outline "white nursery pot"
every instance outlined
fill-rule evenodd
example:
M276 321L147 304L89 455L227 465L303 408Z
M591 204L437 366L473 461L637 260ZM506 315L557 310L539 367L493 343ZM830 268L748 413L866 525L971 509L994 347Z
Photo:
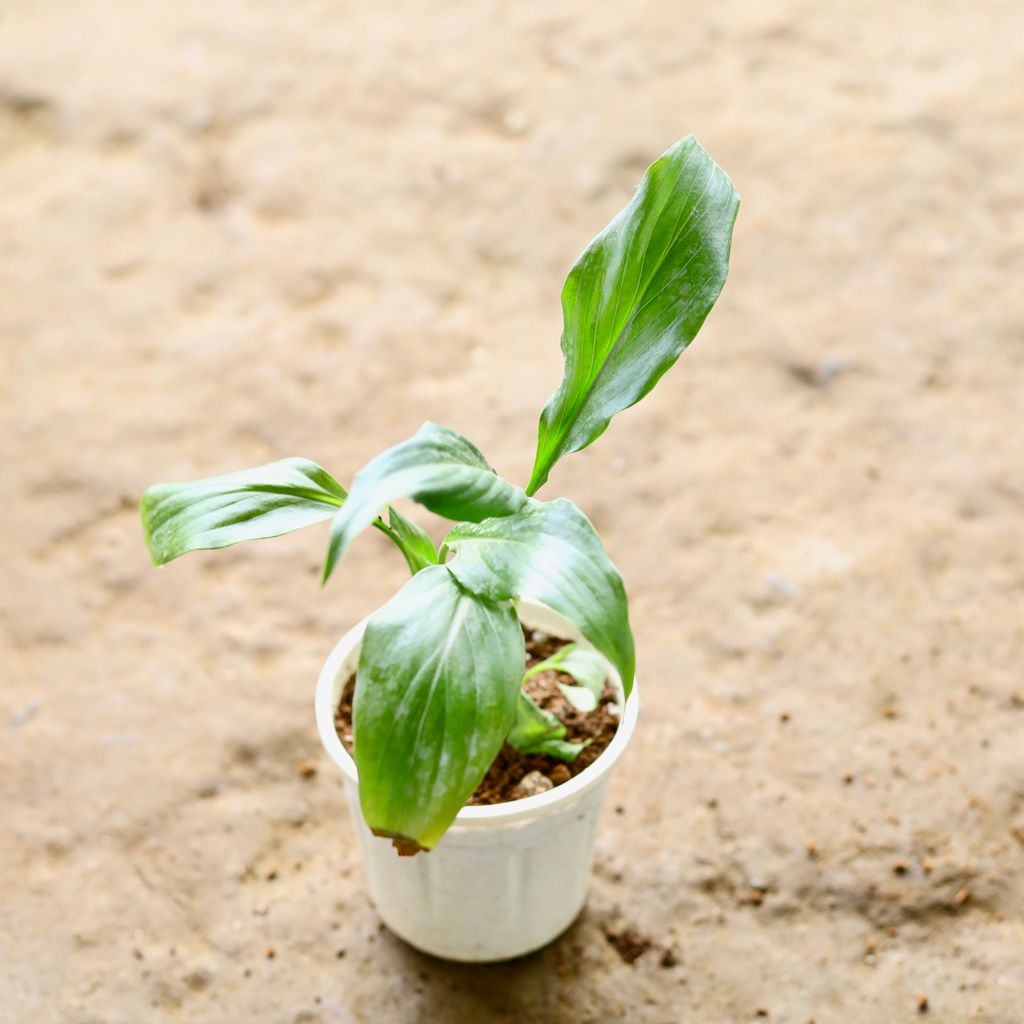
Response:
M343 686L356 667L365 620L341 638L321 670L315 701L318 731L327 753L340 769L362 851L370 895L381 918L393 932L423 952L452 960L481 962L502 960L526 954L550 942L572 923L585 903L598 819L611 772L630 740L638 713L638 694L634 685L611 743L591 765L567 782L535 796L494 805L464 807L434 850L411 857L399 857L390 840L373 836L360 813L356 765L338 738L333 720ZM523 625L569 641L582 639L572 626L545 606L523 599L517 608ZM621 679L608 663L609 683L622 695Z

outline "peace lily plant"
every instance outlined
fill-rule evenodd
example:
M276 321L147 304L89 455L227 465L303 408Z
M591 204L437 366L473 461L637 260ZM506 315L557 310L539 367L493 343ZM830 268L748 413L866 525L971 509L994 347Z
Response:
M380 454L357 473L348 491L317 463L298 457L190 483L155 485L140 502L145 539L155 565L191 552L276 536L325 520L332 521L321 581L326 582L357 535L370 526L389 538L407 562L412 578L368 620L358 656L353 718L360 804L367 825L406 853L433 849L480 783L503 744L572 760L580 746L563 741L564 727L523 693L525 650L516 604L525 596L562 615L618 671L627 698L634 678L634 646L622 580L586 515L565 497L545 502L534 497L561 456L581 450L603 433L614 415L643 399L696 335L724 286L738 198L728 177L689 135L649 166L632 200L581 254L562 289L564 378L541 412L534 469L525 490L499 477L470 440L428 421L413 436ZM593 708L605 680L588 647L574 644L555 655L556 666L577 680L566 696L581 709ZM455 524L438 549L424 530L390 504L405 496Z

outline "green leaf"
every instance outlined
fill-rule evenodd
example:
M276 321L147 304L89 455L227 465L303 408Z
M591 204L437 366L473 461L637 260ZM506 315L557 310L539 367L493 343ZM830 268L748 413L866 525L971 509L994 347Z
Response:
M574 686L558 683L559 688L565 697L577 710L588 714L596 709L606 681L606 669L602 658L595 652L577 644L567 644L550 657L528 669L524 677L524 681L539 672L549 670L566 673L576 680L580 685Z
M583 449L603 433L613 416L644 398L694 338L722 290L727 274L732 230L740 201L730 180L691 135L674 145L647 170L631 202L586 249L569 274L562 293L564 328L561 343L565 361L564 379L541 413L535 463L527 494L532 494L546 481L551 468L563 455Z
M571 621L588 641L610 661L621 676L626 695L630 693L634 672L634 646L628 618L627 600L620 575L608 557L594 529L584 514L567 498L545 503L531 499L518 514L485 520L477 524L458 524L444 541L457 557L446 566L467 590L492 600L528 597L541 602Z
M335 519L322 579L328 578L354 537L373 522L379 511L389 502L399 497L410 496L433 512L451 519L477 522L488 517L506 515L518 510L526 501L524 492L498 476L475 446L455 432L427 421L414 436L382 453L365 466L355 477L347 500Z
M164 564L190 551L222 548L243 541L278 536L332 517L346 498L344 489L320 466L303 458L289 458L255 468L180 484L159 484L147 489L140 506L144 536L154 564Z
M393 507L388 506L388 524L399 547L406 559L410 572L414 575L422 569L439 562L438 553L430 538L418 524L404 516Z
M566 700L575 708L584 713L589 713L595 711L599 702L597 697L585 687L569 685L558 683L559 688Z
M540 708L524 693L520 692L515 721L506 739L507 744L523 753L548 755L567 762L573 761L587 742L575 743L565 741L566 727L554 714Z
M513 724L525 657L522 632L511 603L478 597L461 588L445 566L429 566L418 573L369 620L360 651L354 705L354 746L363 816L374 833L394 838L401 853L433 848L482 780Z

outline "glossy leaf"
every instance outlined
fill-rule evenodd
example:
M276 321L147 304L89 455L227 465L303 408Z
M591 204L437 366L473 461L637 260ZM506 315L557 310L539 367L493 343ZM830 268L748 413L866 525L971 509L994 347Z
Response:
M360 651L354 705L354 740L362 813L374 833L394 838L401 853L433 848L481 781L513 724L525 659L522 631L511 603L478 597L462 589L444 566L429 566L418 573L369 620Z
M732 230L740 201L729 179L691 135L685 137L648 168L631 202L586 249L568 275L562 294L564 326L561 344L565 362L563 381L544 408L540 420L535 464L527 494L533 494L547 479L550 469L561 456L585 448L604 432L612 417L644 397L694 338L717 299L727 276Z
M242 541L278 536L330 518L345 501L345 491L328 473L315 463L301 458L290 458L254 468L186 483L154 485L145 492L140 507L144 536L154 564L164 564L190 551L223 548Z
M588 714L596 709L606 681L605 663L597 653L578 644L567 644L550 657L529 668L524 677L524 681L537 673L548 670L569 674L579 685L557 684L563 695L577 710Z
M554 714L540 708L524 693L520 692L514 724L506 739L507 744L523 753L548 755L567 762L573 761L587 742L576 743L565 741L566 727Z
M498 476L475 446L455 432L428 422L412 437L380 454L358 473L353 482L347 500L335 519L323 575L325 582L355 536L369 525L388 502L400 497L411 497L430 510L449 519L476 522L489 517L508 515L522 507L526 499L523 491Z
M457 556L446 566L466 589L493 600L528 597L541 602L571 621L588 641L610 661L620 673L627 696L632 685L634 670L634 646L628 618L627 600L620 575L608 557L594 529L584 514L568 499L543 502L532 500L516 515L456 525L444 542Z
M406 559L410 572L414 575L425 567L438 563L438 553L431 539L418 524L399 513L397 509L388 506L388 524L393 536Z

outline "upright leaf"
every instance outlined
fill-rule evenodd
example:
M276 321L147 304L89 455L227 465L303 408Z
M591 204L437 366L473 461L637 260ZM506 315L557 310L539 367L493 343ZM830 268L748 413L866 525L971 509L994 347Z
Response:
M685 137L648 168L632 200L584 252L571 271L562 292L564 327L561 343L565 361L564 379L541 413L535 463L527 494L536 493L558 458L588 446L605 430L613 416L643 398L676 360L701 327L724 285L739 199L730 180L691 135Z
M435 513L456 520L479 521L488 517L507 515L519 509L526 500L523 491L499 477L476 447L455 432L427 421L414 436L382 453L365 466L354 479L348 498L334 521L322 578L326 581L354 537L369 525L388 502L400 497L411 497Z
M289 458L259 467L185 483L155 485L145 492L140 507L144 536L154 564L161 565L190 551L222 548L242 541L278 536L332 517L345 500L345 490L319 465L303 458Z
M406 559L410 572L414 575L423 568L438 563L438 553L430 538L418 524L399 513L397 509L388 506L388 527Z
M518 514L455 526L444 542L457 556L447 567L467 590L492 600L513 599L525 596L542 602L577 626L584 637L618 669L628 696L634 675L634 646L628 619L627 600L620 575L608 557L594 529L584 514L567 498L544 503L531 499Z
M361 646L354 705L354 739L361 805L366 822L376 834L394 838L401 853L433 848L481 781L513 723L525 658L522 632L511 603L476 596L462 589L444 566L429 566L417 574L369 620Z

